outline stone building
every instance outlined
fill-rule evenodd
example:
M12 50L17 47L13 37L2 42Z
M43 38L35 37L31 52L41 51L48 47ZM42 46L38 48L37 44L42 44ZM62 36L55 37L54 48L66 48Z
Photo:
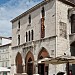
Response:
M11 43L12 37L6 37L0 36L0 45L3 45Z
M75 25L74 27L75 20L74 9L75 5L74 3L67 0L45 0L23 13L12 20L11 19L12 25L12 53L13 51L12 58L12 62L11 67L12 72L11 73L12 75L22 73L27 73L28 75L32 75L38 73L36 74L45 75L53 75L58 73L56 72L62 71L66 72L66 64L56 65L49 64L33 63L35 62L29 63L32 61L36 61L43 58L48 57L55 57L59 56L64 55L65 52L67 56L68 55L75 55L74 47L75 45L74 39L75 37L74 35L75 31ZM73 72L75 75L74 71Z
M6 67L10 69L11 67L11 43L5 45L1 45L0 48L0 67Z
M11 47L11 37L6 37L0 36L0 67L5 67L10 68L11 66L11 50L12 52Z
M10 74L10 72L4 70L6 69L7 70L8 68L10 71L11 65L11 52L12 54L11 50L12 52L11 47L11 38L7 37L0 36L0 70L1 68L0 73L0 75L6 75ZM1 71L1 70L2 70L3 71ZM4 68L5 68L5 69L4 69Z

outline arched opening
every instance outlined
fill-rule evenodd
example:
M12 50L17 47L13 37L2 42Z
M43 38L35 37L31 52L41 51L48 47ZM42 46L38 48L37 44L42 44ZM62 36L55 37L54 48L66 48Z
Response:
M25 58L26 64L26 71L28 75L33 75L34 71L34 63L30 61L34 61L34 59L33 54L29 51L26 56L26 60Z
M38 74L43 75L48 75L49 64L42 63L38 63ZM49 53L47 51L43 46L42 48L38 55L38 60L41 59L49 57Z
M71 33L75 33L75 14L72 14L71 17Z
M21 55L18 51L18 53L16 57L16 72L19 73L23 73L22 59Z
M71 43L70 46L70 51L72 56L75 56L75 41Z
M70 48L71 56L75 56L75 41L70 44ZM75 74L75 64L73 64L70 66L70 70L72 70L73 75Z

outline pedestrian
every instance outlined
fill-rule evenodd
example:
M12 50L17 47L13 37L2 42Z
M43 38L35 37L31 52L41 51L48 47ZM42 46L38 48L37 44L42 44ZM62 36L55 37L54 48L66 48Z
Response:
M72 72L72 70L70 70L69 73L69 75L73 75Z

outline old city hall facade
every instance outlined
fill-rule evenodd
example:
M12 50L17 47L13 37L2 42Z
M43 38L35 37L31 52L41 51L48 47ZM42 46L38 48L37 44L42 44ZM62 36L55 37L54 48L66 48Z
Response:
M41 63L36 63L33 61L37 61L43 58L50 57L55 57L63 55L65 52L67 55L71 55L75 56L75 50L74 52L75 46L74 48L75 44L75 26L74 27L75 21L75 14L74 9L75 11L75 5L74 3L67 0L45 0L40 3L36 5L30 9L18 16L12 20L11 19L12 25L12 61L11 65L12 75L17 74L22 74L27 73L29 75L37 74L44 75L53 75L60 71L62 71L66 72L66 64L56 65ZM74 70L74 69L74 67L70 68ZM75 73L74 71L73 71L74 75ZM34 62L31 62L32 61Z

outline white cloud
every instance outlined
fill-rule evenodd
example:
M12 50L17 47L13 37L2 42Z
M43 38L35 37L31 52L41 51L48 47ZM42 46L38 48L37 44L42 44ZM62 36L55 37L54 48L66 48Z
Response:
M12 24L10 22L11 19L15 18L17 16L22 13L25 12L25 11L34 5L43 0L29 0L29 1L28 0L10 0L9 2L1 6L0 6L0 36L11 36L12 34L11 34L11 27L12 27ZM30 2L29 2L30 1Z

